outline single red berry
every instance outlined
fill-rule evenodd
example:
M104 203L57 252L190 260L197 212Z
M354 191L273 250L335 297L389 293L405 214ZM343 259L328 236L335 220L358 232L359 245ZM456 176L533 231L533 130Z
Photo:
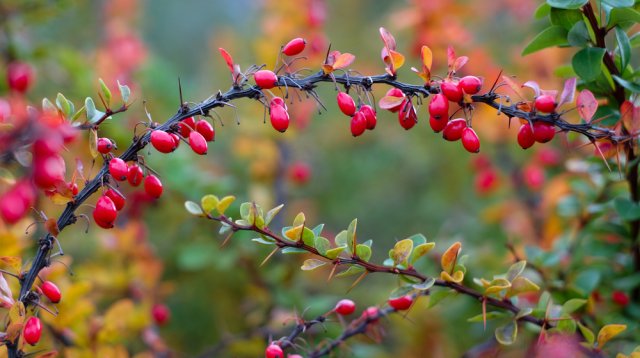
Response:
M628 295L621 291L617 290L612 292L612 301L621 306L626 306L629 304L630 300Z
M356 108L355 102L354 102L353 98L346 93L344 92L339 92L337 96L337 102L339 107L342 112L343 113L348 116L352 116L355 114Z
M550 141L554 138L555 134L555 127L551 124L543 122L536 122L533 126L533 132L535 140L540 143L545 143Z
M522 176L525 184L530 190L535 191L541 189L544 184L545 178L545 174L543 169L539 166L534 164L530 164L525 167L522 172Z
M136 163L131 163L133 164L129 165L128 170L127 179L130 184L131 185L135 187L139 186L141 184L144 177L144 173L141 167Z
M463 93L461 88L458 83L451 81L446 80L441 83L440 88L442 93L449 101L454 102L460 102L463 97Z
M401 126L406 130L411 129L417 122L417 114L415 108L412 104L405 101L403 107L398 113L398 119Z
M99 153L104 154L108 154L115 146L112 140L108 138L102 137L97 139L97 149Z
M363 105L360 109L359 111L363 113L367 122L367 128L368 130L372 130L376 128L377 122L377 118L375 110L370 106L368 105Z
M494 169L489 167L479 171L476 175L474 183L476 192L480 194L487 194L496 187L498 177Z
M306 184L309 180L311 176L311 167L306 163L301 161L297 161L290 166L289 171L289 177L291 181L297 184L301 185Z
M151 132L150 139L151 143L155 149L162 153L170 153L174 151L177 147L174 138L168 133L164 131L160 130L155 130Z
M447 117L438 119L436 117L432 116L430 116L429 121L430 127L431 127L433 131L437 133L442 131L446 126L448 122L448 121Z
M53 282L49 281L44 281L40 287L40 288L43 293L52 303L56 303L60 302L61 298L61 292L60 290Z
M63 147L63 140L61 136L53 134L54 135L50 135L36 139L33 144L32 151L36 159L58 154L62 151Z
M43 189L50 189L60 182L65 180L66 168L66 164L63 158L58 153L44 157L36 157L33 163L33 175L34 183L39 187Z
M169 309L166 305L158 303L157 303L153 305L151 313L154 320L156 324L161 326L165 324L169 321L171 314L170 310Z
M144 184L144 188L146 193L151 196L155 198L159 198L162 195L163 191L163 187L162 183L159 178L158 178L154 175L148 175L145 179Z
M449 103L446 97L442 93L433 95L428 107L430 116L436 119L445 119L445 124L448 117Z
M535 100L534 105L536 110L540 112L549 113L550 113L554 112L557 106L557 104L554 97L550 95L539 95Z
M20 62L11 62L7 67L7 80L9 88L20 93L25 93L30 86L33 81L33 71L30 65Z
M480 142L478 137L475 131L471 127L467 127L463 129L462 138L462 142L463 146L468 152L473 153L478 153L480 150Z
M41 336L42 330L42 326L39 318L33 316L28 319L24 325L23 334L25 340L28 344L32 345L36 345L39 341Z
M284 353L281 347L276 343L272 343L266 348L265 353L265 358L284 358Z
M254 73L254 78L256 85L263 89L270 89L275 87L277 83L278 79L276 74L272 71L268 70L260 70Z
M372 322L376 323L379 319L378 314L379 316L379 310L376 306L372 306L365 309L362 313L362 317L369 319Z
M543 147L539 150L538 150L536 154L536 158L542 165L547 166L554 166L559 165L561 160L560 155L556 149L546 146L548 147Z
M119 181L123 181L127 179L129 169L126 163L121 158L115 157L109 161L109 172L113 179Z
M105 192L105 196L109 197L112 201L117 211L120 211L124 206L126 202L125 198L120 193L115 190L110 188L110 189Z
M280 97L275 97L271 99L270 103L270 107L276 106L280 106L287 110L287 107L285 101Z
M335 312L339 314L344 316L352 314L355 311L356 307L355 303L352 300L348 299L341 299L336 305L334 309Z
M179 122L178 124L181 136L185 138L187 138L192 130L195 129L195 121L194 117L188 117Z
M201 120L196 123L196 131L200 133L205 139L205 140L209 142L214 140L215 136L215 131L213 127L208 121L204 120Z
M170 133L169 133L173 140L175 145L175 148L178 148L181 140L180 141L180 136L178 136L178 134L172 132Z
M526 124L522 124L518 132L517 139L518 143L522 149L527 149L534 145L535 141L534 132L529 123L524 123Z
M367 127L367 121L363 113L361 112L357 112L351 119L350 127L352 135L355 137L359 136L364 133Z
M467 126L466 120L462 118L458 118L452 120L447 123L444 129L443 134L443 139L450 141L456 141L461 139L463 131Z
M464 93L472 95L478 93L482 87L482 80L475 76L466 76L462 78L461 78L459 82L459 85L464 92Z
M288 56L293 56L297 55L303 51L305 47L306 43L306 41L302 38L295 38L290 41L283 47L282 52L283 53Z
M386 96L396 97L400 98L404 98L405 94L399 89L394 87L394 88L389 89L385 95ZM401 101L403 102L399 104L394 107L388 109L389 111L394 113L397 112L402 109L405 103L405 101Z
M93 216L94 220L100 227L105 228L112 228L117 217L117 210L113 201L107 196L103 194L98 200L95 208L93 212Z
M35 193L31 184L25 180L21 180L0 196L0 217L9 224L14 224L24 217L32 206L34 205L35 199Z
M282 106L277 104L270 106L270 121L274 129L280 132L285 132L288 127L290 122L288 113L286 109Z
M208 147L207 142L204 137L200 133L196 131L192 131L189 136L189 144L193 151L198 154L203 155L207 154L207 151Z
M413 303L413 297L410 295L405 295L397 298L391 299L388 300L388 305L396 310L400 311L409 309Z

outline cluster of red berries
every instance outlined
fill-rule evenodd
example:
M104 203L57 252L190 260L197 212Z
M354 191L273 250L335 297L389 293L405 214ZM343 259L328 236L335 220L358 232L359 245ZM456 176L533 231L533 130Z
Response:
M369 105L362 105L357 109L353 98L345 92L338 92L337 99L338 106L342 113L350 117L351 117L350 129L353 136L356 137L362 135L367 130L374 130L377 124L377 119L375 110Z
M151 145L157 150L162 153L170 153L176 150L180 143L181 137L186 139L194 152L200 155L206 155L208 148L207 142L215 140L215 130L212 125L206 120L200 120L196 121L193 117L188 117L179 122L177 133L158 130L152 130L150 137Z
M42 331L42 325L40 320L38 317L32 316L25 323L23 329L23 335L25 342L31 345L36 345L39 341L41 337ZM55 304L60 302L61 298L61 292L57 286L53 282L49 281L44 281L38 290L42 293L41 294L48 298L49 301Z

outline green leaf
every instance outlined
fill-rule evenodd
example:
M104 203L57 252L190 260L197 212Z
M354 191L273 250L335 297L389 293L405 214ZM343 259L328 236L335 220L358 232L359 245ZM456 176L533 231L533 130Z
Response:
M457 291L451 290L441 290L434 292L429 295L429 301L428 308L431 308L438 304L439 302L448 297L454 294Z
M327 250L325 256L330 259L332 260L338 257L346 248L346 246L341 246L339 247L338 247Z
M581 299L575 298L569 300L562 305L562 313L566 314L570 314L576 311L586 304L588 300L584 299Z
M287 247L283 249L280 251L284 254L297 254L308 253L306 250L294 247Z
M578 9L580 8L588 2L588 0L549 0L545 1L551 6L556 8L567 9Z
M585 296L589 294L598 286L601 279L601 273L597 269L588 269L581 272L575 277L573 281L573 285L582 292L581 293Z
M281 204L276 207L273 208L267 212L265 219L265 226L268 226L276 215L277 215L284 206L284 204Z
M634 5L635 0L601 0L603 4L605 4L613 8L630 7Z
M593 81L599 76L602 71L602 59L607 49L601 48L590 47L588 48L584 48L575 54L572 59L572 66L577 75L587 82Z
M623 220L627 221L631 221L635 220L640 219L640 205L626 198L619 197L613 200L613 204L615 209Z
M632 48L640 47L640 32L638 32L636 33L630 37L630 43Z
M312 229L312 230L315 235L316 236L320 236L323 230L324 226L324 224L320 224L318 225Z
M219 232L220 235L227 233L225 232L229 232L232 228L230 225L224 222L221 222L221 226ZM232 219L230 218L229 218L230 220Z
M309 246L314 247L315 241L315 236L314 232L310 229L306 227L305 226L302 232L302 239L303 243Z
M612 282L613 287L619 290L630 290L634 289L640 285L640 273L636 273L624 277L618 278Z
M336 235L334 239L336 246L341 247L348 247L347 236L347 232L348 231L344 230L342 231ZM350 252L352 252L351 249Z
M500 311L489 311L485 315L481 314L471 317L467 319L467 322L482 322L486 319L484 318L485 316L487 321L489 320L507 317L508 315L507 313Z
M618 76L614 75L612 75L612 76L617 83L626 89L634 93L640 93L640 84L638 83L628 81Z
M301 212L299 213L298 213L294 219L292 226L299 226L304 225L306 220L305 215L305 214Z
M240 209L239 210L241 218L251 223L254 220L249 220L249 219L252 203L248 202L245 202L240 205Z
M92 98L88 96L85 100L86 115L89 122L92 123L96 123L104 114L104 112L102 112L96 109L95 104Z
M636 23L640 22L640 12L632 8L628 7L626 8L616 8L612 9L610 14L609 19L608 27L611 28L619 24L626 23Z
M42 101L42 107L43 111L49 112L53 112L53 113L57 112L57 109L49 99L45 97Z
M198 216L202 216L203 214L202 208L197 204L194 202L190 201L186 201L185 204L184 203L186 209L190 214Z
M348 269L337 274L335 277L345 277L359 274L365 271L366 270L362 267L358 266L350 266Z
M100 77L99 81L101 88L101 90L104 95L104 99L107 106L108 108L110 105L112 96L111 92L102 79Z
M543 3L538 6L534 13L534 18L538 20L545 18L550 14L550 10L552 9L547 3Z
M126 85L121 85L119 81L117 83L119 88L122 100L125 105L128 103L131 92L128 86Z
M370 247L362 244L358 244L356 247L356 255L361 259L367 262L368 262L371 257L372 253L372 251Z
M317 236L319 237L316 237L314 242L314 246L318 252L322 255L326 255L327 252L330 248L330 244L329 240L323 237Z
M393 249L390 252L390 258L394 260L395 265L397 265L405 262L410 255L413 249L413 241L410 239L406 239L399 241L395 244Z
M309 271L322 266L326 264L328 262L315 259L306 259L301 267L302 270Z
M595 341L595 334L587 327L578 321L577 324L578 328L583 336L587 342L592 346Z
M570 9L551 8L549 16L552 25L558 25L563 27L567 30L569 30L578 22L582 22L583 19L581 11L576 9Z
M624 30L616 26L615 29L618 48L617 49L619 53L620 59L620 73L624 72L629 63L631 54L631 47L630 43L629 38Z
M574 319L563 319L558 321L557 320L556 329L560 332L566 334L574 334L576 331L576 327L577 329L576 323ZM564 317L562 318L566 318L568 317Z
M517 323L513 321L511 321L506 324L495 329L495 337L498 342L503 345L510 345L514 343L516 339L518 330Z
M414 284L413 287L414 289L422 291L425 291L429 289L434 285L436 281L435 278L428 278L423 282Z
M568 46L567 37L567 30L563 26L555 25L549 27L545 29L532 39L522 52L523 56L533 53L542 49L554 46Z
M417 246L414 249L411 256L410 261L411 264L415 263L418 259L422 257L432 250L435 246L435 245L434 241L430 243L424 243Z
M268 237L263 236L258 238L253 238L252 241L265 245L271 245L275 244L276 241Z
M512 281L522 273L526 267L527 263L525 260L523 260L517 262L510 266L508 270L506 275L506 279L510 282Z
M210 195L206 195L201 198L201 206L204 212L204 213L208 214L216 208L219 201L218 197L214 195L208 194Z
M567 39L570 45L576 47L584 47L588 44L590 40L590 36L586 24L582 21L575 23L575 25L568 31Z
M350 224L347 231L347 243L351 252L354 252L354 248L356 244L357 240L356 234L357 226L357 219L354 219Z
M62 93L58 93L56 99L56 104L59 109L64 113L65 117L67 117L72 113L74 112L74 108L72 108L72 104L68 101Z
M413 241L414 247L418 246L427 242L427 240L425 236L423 234L419 233L408 237L408 239L410 239Z

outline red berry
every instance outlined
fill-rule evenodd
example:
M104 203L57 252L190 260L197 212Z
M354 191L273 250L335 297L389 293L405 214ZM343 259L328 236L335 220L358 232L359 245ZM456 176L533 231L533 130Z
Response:
M168 133L164 131L160 130L155 130L151 132L150 139L151 143L155 149L162 153L170 153L174 151L177 147L174 138Z
M215 131L213 127L208 121L204 120L201 120L196 123L196 131L200 133L205 139L205 140L209 142L214 140L215 136Z
M10 224L14 224L24 217L35 202L36 194L31 183L23 179L17 183L0 196L0 217L6 222Z
M49 189L65 179L66 168L66 164L63 158L57 154L44 157L37 157L33 164L33 176L35 184L42 189Z
M545 143L550 141L554 138L555 134L555 127L551 124L543 122L536 122L533 126L533 132L535 140L540 143Z
M305 47L306 43L306 41L302 38L295 38L290 41L283 47L282 52L283 53L288 56L293 56L297 55L303 51Z
M550 113L554 112L557 106L557 104L554 97L550 95L539 95L535 100L534 105L536 110L540 112L549 113Z
M162 195L163 191L163 186L159 178L158 178L154 175L148 175L145 179L144 184L144 188L146 193L151 196L155 198L159 198Z
M472 95L478 93L480 90L482 86L482 80L475 76L466 76L462 78L461 78L459 82L459 85L464 92L464 93Z
M351 119L350 127L352 135L355 137L359 136L364 133L367 127L367 121L363 113L361 112L357 112Z
M119 181L123 181L127 179L129 169L126 163L121 158L115 157L109 161L109 172L113 179Z
M473 153L478 153L480 150L480 142L478 137L475 131L471 127L467 127L463 129L462 138L462 142L463 146L468 152Z
M175 148L179 147L180 141L181 141L179 136L175 133L171 132L172 133L169 133L173 140L175 145Z
M404 101L402 109L398 113L398 119L401 126L406 130L411 129L417 122L417 114L415 108L410 102Z
M459 140L462 136L463 131L467 126L466 120L462 118L458 118L452 120L447 123L444 129L443 134L443 139L450 141L455 141Z
M354 101L353 98L346 93L344 92L339 92L337 96L337 102L340 109L344 114L348 116L352 116L354 115L356 110L356 106Z
M36 159L58 154L62 151L63 147L63 141L61 136L57 135L47 135L49 136L39 138L34 141L32 151Z
M280 97L274 97L270 102L270 107L275 106L280 106L287 110L287 107L285 101Z
M273 71L267 70L260 70L254 73L254 79L256 83L260 88L265 89L270 89L275 87L277 83L278 79L276 75Z
M285 132L288 127L290 122L288 112L283 106L275 104L270 106L270 120L273 128L280 132Z
M99 153L104 154L108 154L115 147L113 142L108 138L102 137L97 139L97 149Z
M536 158L542 165L547 166L555 166L560 164L560 155L557 150L551 147L542 147L536 154Z
M370 106L368 105L364 105L360 108L360 112L362 112L367 122L367 128L368 130L372 130L376 127L377 121L376 114L375 110Z
M612 292L612 301L619 305L624 307L628 305L630 301L629 297L626 293L617 290Z
M93 216L94 220L100 227L105 228L112 228L116 219L117 215L117 210L113 201L107 196L103 194L98 200L95 208L93 212Z
M413 297L410 295L405 295L397 298L391 299L388 300L389 307L390 306L396 310L400 311L409 309L413 303Z
M405 97L405 94L399 89L394 87L394 88L389 89L385 95L386 96L390 96L394 97L403 98ZM389 111L394 113L397 112L402 109L405 103L404 100L402 103L397 105L394 107L388 109Z
M524 182L529 189L533 191L537 191L537 190L541 189L544 184L545 176L544 170L540 166L531 164L525 167L523 170L522 174Z
M489 168L483 169L475 175L475 187L476 191L480 194L485 194L491 191L496 186L497 180L497 176L495 170L490 167Z
M33 72L31 66L25 63L17 62L11 62L7 67L7 80L9 88L20 93L25 93L30 86L33 80Z
M166 324L169 320L171 315L171 313L169 309L166 305L157 303L153 305L151 313L154 320L156 324L161 326L162 325Z
M265 353L265 358L284 358L284 353L281 347L276 343L272 343L266 348Z
M518 132L517 139L518 143L523 149L527 149L534 145L535 141L534 132L529 123L524 123L526 124L522 124Z
M27 343L31 345L36 345L40 339L42 331L42 326L39 318L32 316L26 322L24 326L23 333L24 338Z
M463 93L461 88L458 83L451 81L446 80L442 82L440 86L442 94L450 101L457 102L461 101L463 97Z
M115 190L110 188L110 189L105 192L105 196L109 197L112 201L117 211L120 211L124 206L126 201L124 197L119 193Z
M207 151L208 147L207 142L204 137L200 133L196 131L192 131L189 136L189 144L193 151L198 154L203 155L207 154Z
M431 127L433 131L437 133L442 131L446 126L448 122L448 118L442 118L438 119L432 116L430 116L429 121L430 127Z
M44 281L40 287L43 293L52 303L56 303L60 302L61 298L61 292L60 290L53 282L49 281Z
M351 300L347 299L341 299L336 305L334 309L336 313L337 313L344 316L352 314L355 311L356 307L355 303Z
M311 176L311 170L310 166L306 163L301 161L299 161L292 164L289 169L289 176L290 180L297 184L306 184L309 180Z
M429 113L431 117L434 117L434 119L445 119L445 124L448 117L449 103L446 97L442 94L434 94L429 104Z
M192 130L195 129L195 121L194 117L188 117L179 122L178 124L181 136L185 138L187 138Z
M372 322L377 322L379 319L378 314L379 316L379 310L376 306L372 306L365 309L366 310L362 312L362 317L369 319Z
M130 184L135 187L139 186L141 184L144 177L144 173L142 169L138 164L134 163L133 162L130 166L129 164L128 170L127 179Z

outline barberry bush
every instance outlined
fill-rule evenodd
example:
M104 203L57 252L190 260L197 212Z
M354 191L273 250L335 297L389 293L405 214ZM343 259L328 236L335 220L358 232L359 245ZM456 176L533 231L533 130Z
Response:
M519 355L544 356L635 356L640 354L638 323L640 316L640 198L637 143L640 126L640 85L637 80L640 4L632 0L565 0L465 3L442 1L380 4L283 1L230 5L228 29L204 26L223 14L183 8L180 13L193 15L193 22L172 28L171 7L113 0L101 4L102 24L88 23L79 14L97 11L86 4L10 2L1 5L4 80L0 102L0 218L0 356L263 356L267 357ZM68 30L100 29L104 34L90 50L80 50L57 32ZM159 26L142 33L136 17L157 17ZM262 29L240 37L247 18ZM205 28L212 30L210 52L201 37ZM192 72L201 63L207 75Z

